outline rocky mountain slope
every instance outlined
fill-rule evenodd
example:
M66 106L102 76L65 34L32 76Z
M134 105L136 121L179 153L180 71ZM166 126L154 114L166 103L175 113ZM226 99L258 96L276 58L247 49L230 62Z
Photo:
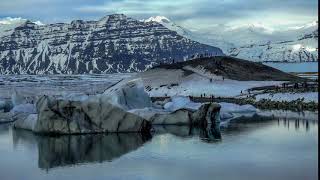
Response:
M252 24L229 28L221 30L221 32L207 32L191 31L171 21L167 18L162 16L156 16L143 21L149 22L152 21L160 23L170 29L175 31L179 34L202 43L221 48L226 55L259 62L275 61L286 62L293 62L316 61L318 60L318 21L313 22L299 27L293 27L292 29L281 31L274 31L265 27L260 24Z
M313 22L302 27L298 27L284 32L280 32L272 33L278 35L271 35L267 38L271 39L269 40L265 38L257 42L254 42L250 44L240 46L236 48L232 48L228 50L227 54L231 56L257 61L261 61L265 62L270 61L293 62L299 62L318 61L318 22Z
M42 25L27 21L10 30L6 29L5 32L0 32L0 74L52 74L63 73L70 74L127 72L142 71L156 64L182 60L196 53L209 53L215 55L223 55L222 51L218 48L196 42L184 37L156 22L143 22L127 17L122 14L116 14L103 17L97 21L92 21L74 20L69 24L65 23L61 23Z
M214 79L219 76L228 79L243 81L296 81L303 80L303 79L293 75L286 73L274 68L262 64L241 59L232 57L224 56L219 56L215 57L195 59L187 61L174 63L175 64L165 64L156 66L151 69L171 69L184 70L186 74L193 73L197 73L206 76L210 74Z

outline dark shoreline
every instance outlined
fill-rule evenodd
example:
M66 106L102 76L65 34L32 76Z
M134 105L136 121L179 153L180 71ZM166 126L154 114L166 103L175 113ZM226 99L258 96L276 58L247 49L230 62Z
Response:
M250 104L257 108L261 109L276 110L274 109L281 110L288 110L296 112L308 111L312 111L313 112L318 111L318 103L312 102L304 102L301 100L296 100L289 102L274 101L263 99L256 101L252 98L224 98L220 97L216 98L202 97L190 97L191 101L200 103L215 102L219 103L221 102L232 103L240 105ZM171 97L151 97L152 102L158 101L162 101Z

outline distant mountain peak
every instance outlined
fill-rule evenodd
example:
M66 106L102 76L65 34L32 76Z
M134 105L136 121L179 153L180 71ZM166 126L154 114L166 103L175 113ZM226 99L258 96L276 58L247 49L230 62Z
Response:
M303 29L318 28L318 21L316 20L311 22L310 22L303 25L291 27L290 29L295 30Z
M42 23L42 22L38 20L39 21L32 21L24 18L18 17L7 17L0 19L0 26L3 25L21 25L27 22L28 21L33 23L37 25L44 25L44 23Z
M314 61L318 59L318 46L317 42L318 38L318 21L307 22L298 26L285 29L277 29L269 26L263 22L255 22L244 24L225 24L223 28L220 28L221 32L216 33L196 31L191 31L179 25L163 16L155 16L143 21L146 22L157 22L181 35L193 40L216 47L221 48L225 54L242 58L254 61ZM306 48L297 48L296 44L298 44Z
M172 21L167 18L168 17L162 16L153 16L149 18L143 21L146 22L157 22L161 24L164 23L169 23Z
M122 14L111 14L106 16L110 17L108 18L121 19L127 19L128 17L126 15Z
M27 19L26 19L19 17L6 17L4 18L0 18L0 37L10 34L15 28L23 26L32 25L30 24L39 25L45 25L39 21L37 21L33 22Z
M105 24L110 20L116 21L121 20L128 19L128 17L126 15L122 14L109 14L111 15L107 15L98 20L98 24Z

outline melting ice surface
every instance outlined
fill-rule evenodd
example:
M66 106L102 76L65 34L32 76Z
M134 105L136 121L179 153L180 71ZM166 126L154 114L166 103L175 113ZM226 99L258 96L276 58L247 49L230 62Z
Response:
M281 117L245 117L234 119L222 129L222 139L218 141L210 139L206 131L185 126L157 126L152 136L142 136L138 134L106 134L47 137L36 136L30 132L12 129L11 124L0 124L0 173L1 179L53 179L153 179L157 180L170 179L235 179L239 180L256 179L288 179L292 180L311 179L317 179L318 175L317 169L318 125L318 120L309 115L304 118L298 118L295 114L281 113Z

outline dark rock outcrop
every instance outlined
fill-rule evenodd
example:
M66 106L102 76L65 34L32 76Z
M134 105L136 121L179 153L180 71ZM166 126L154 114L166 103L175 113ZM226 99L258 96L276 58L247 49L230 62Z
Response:
M194 73L185 67L191 67L197 69L202 69L209 73L216 75L221 76L227 79L237 80L242 81L302 81L300 82L308 80L303 78L286 73L274 68L265 65L261 63L253 62L237 58L225 56L217 56L219 57L200 58L183 62L179 62L172 64L165 64L153 67L153 69L178 69L184 71L188 75Z
M197 126L202 128L206 128L209 126L213 125L213 127L219 126L220 121L219 116L220 118L219 114L221 106L219 104L215 103L206 103L201 106L198 110L183 109L179 109L173 112L165 114L161 113L156 113L148 119L152 124L157 125L192 125Z

